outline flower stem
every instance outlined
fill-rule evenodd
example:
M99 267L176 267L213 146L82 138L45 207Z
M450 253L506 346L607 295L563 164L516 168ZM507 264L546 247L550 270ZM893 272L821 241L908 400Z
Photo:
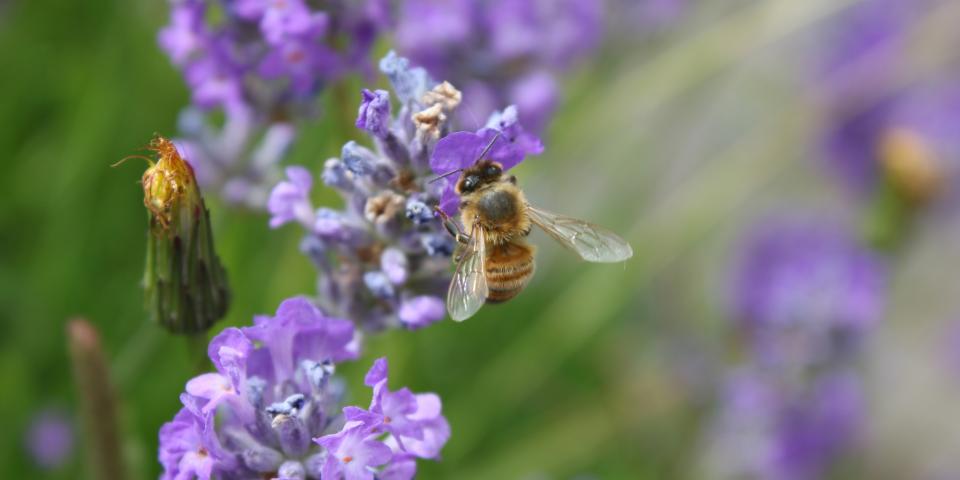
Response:
M196 374L207 373L210 369L210 365L207 354L207 335L203 332L194 334L184 335L185 338L189 362L192 369Z
M67 327L68 347L78 394L84 427L86 459L92 478L108 480L127 479L122 446L120 441L118 419L118 402L96 329L86 319L78 318L69 321Z

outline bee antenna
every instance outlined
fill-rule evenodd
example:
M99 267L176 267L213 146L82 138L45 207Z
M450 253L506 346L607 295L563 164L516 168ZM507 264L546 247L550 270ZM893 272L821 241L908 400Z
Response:
M478 162L486 156L492 148L495 143L501 136L501 132L498 131L488 144L480 154L474 163Z
M439 180L447 177L456 173L463 171L463 168L459 168L451 171L438 176L435 178L430 180L428 183L433 183Z

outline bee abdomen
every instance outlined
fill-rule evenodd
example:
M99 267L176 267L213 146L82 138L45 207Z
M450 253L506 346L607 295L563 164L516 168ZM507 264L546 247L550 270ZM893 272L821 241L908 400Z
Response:
M485 267L488 290L487 301L493 303L504 302L514 297L523 290L534 272L535 266L532 246L512 243L496 249L488 257Z

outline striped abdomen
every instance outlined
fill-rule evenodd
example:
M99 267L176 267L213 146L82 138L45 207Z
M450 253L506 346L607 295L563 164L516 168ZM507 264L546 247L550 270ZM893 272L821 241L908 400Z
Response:
M521 292L534 273L534 247L522 241L517 241L495 246L489 246L485 266L488 291L487 301L494 303L507 301Z

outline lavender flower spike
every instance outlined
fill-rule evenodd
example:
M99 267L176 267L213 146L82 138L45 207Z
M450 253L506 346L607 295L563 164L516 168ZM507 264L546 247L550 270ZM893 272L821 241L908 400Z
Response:
M432 394L412 394L406 389L393 393L386 389L386 360L378 359L367 378L377 379L371 411L350 406L340 409L344 385L335 375L335 362L351 360L358 356L352 322L326 316L305 298L293 298L282 302L274 316L256 316L253 326L225 329L210 342L208 353L217 371L192 378L180 398L184 406L160 431L159 459L164 469L163 478L226 478L249 479L268 478L333 479L372 479L381 471L396 478L412 478L415 468L414 458L435 458L450 434L440 410L439 398ZM398 431L386 427L388 412L396 416ZM400 446L399 435L414 435L407 450ZM415 399L412 407L394 399L399 394L402 400Z
M464 100L461 92L448 82L435 83L422 68L411 67L408 60L391 51L379 64L393 87L392 92L361 90L356 126L371 137L372 150L352 140L344 145L340 157L328 160L320 177L326 186L337 190L344 199L344 209L313 208L308 199L312 181L301 167L288 168L288 179L277 184L270 195L271 227L297 222L307 232L301 247L318 268L318 303L329 314L351 319L367 330L377 330L390 327L422 328L444 318L441 297L449 282L449 258L454 248L453 241L433 214L437 205L452 214L458 202L448 179L434 181L436 173L470 164L493 137L499 138L488 155L509 168L544 149L538 138L522 129L515 106L499 112L479 131L454 131L454 114ZM391 107L391 94L401 101L398 108Z
M187 145L200 182L206 191L215 191L233 204L262 208L266 200L266 186L278 180L277 165L296 135L295 120L314 116L317 112L313 105L324 86L351 72L368 72L371 68L367 56L375 39L390 21L388 7L383 0L366 0L324 3L322 8L303 0L268 1L258 0L232 0L221 2L184 0L171 2L171 23L160 31L157 42L181 71L192 95L192 106L184 110L181 120L181 141ZM222 128L215 127L210 114L222 110L227 120Z
M758 229L747 241L735 275L734 311L745 347L744 363L732 369L720 393L720 406L708 438L707 467L713 477L790 479L821 478L838 456L856 445L865 412L864 395L853 367L864 339L884 314L885 272L879 257L859 245L847 231L820 222L777 220Z

